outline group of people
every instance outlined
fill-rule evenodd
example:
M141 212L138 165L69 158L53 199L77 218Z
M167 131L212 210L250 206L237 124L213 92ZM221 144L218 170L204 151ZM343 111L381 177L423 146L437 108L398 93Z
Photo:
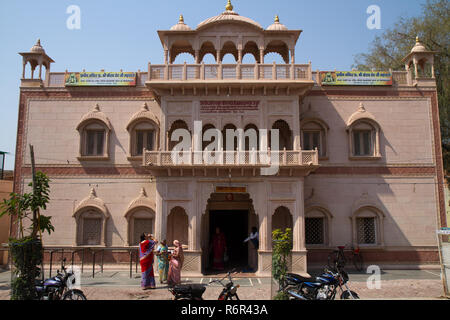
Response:
M184 255L181 242L177 240L173 241L174 248L171 252L167 245L166 240L162 240L155 251L155 248L158 242L152 235L143 233L140 238L139 251L140 262L142 275L141 286L142 289L155 289L156 287L153 266L155 254L157 257L157 267L159 274L159 280L161 284L167 282L168 286L172 286L181 283L181 271L184 260Z

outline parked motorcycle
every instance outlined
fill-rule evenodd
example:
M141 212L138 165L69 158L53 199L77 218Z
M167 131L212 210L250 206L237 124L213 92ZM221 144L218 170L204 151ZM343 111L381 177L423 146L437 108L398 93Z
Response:
M66 259L64 257L61 268L61 273L58 269L56 276L45 280L36 280L35 288L36 290L38 300L87 300L87 299L82 291L77 289L68 289L68 281L75 285L75 278L73 277L74 273L66 271L65 264Z
M347 272L341 268L336 268L332 270L325 269L323 273L320 276L307 278L293 273L289 273L285 276L281 290L287 293L294 300L334 300L337 293L337 289L339 288L341 293L340 299L359 299L358 294L348 288L347 283L349 279Z
M184 284L180 285L176 285L168 290L174 295L174 300L203 300L202 296L206 289L207 285L199 284ZM237 290L240 286L233 283L231 275L234 271L230 271L226 276L221 279L213 280L209 282L209 284L216 283L220 283L223 287L223 288L217 300L240 300L237 294ZM226 283L222 282L228 277L228 282Z

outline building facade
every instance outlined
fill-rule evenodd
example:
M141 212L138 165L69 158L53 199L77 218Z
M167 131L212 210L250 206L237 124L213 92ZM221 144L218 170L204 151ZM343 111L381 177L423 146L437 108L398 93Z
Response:
M24 54L20 96L14 191L24 193L31 178L31 164L27 146L34 145L36 168L50 175L51 183L51 200L46 213L52 217L56 232L44 238L44 245L74 248L125 248L137 245L141 232L152 232L157 239L180 240L186 245L184 271L196 274L206 273L210 266L211 238L217 226L225 233L231 265L250 266L261 275L269 275L271 268L271 232L278 228L293 228L293 248L290 266L293 271L303 273L313 264L324 264L331 249L341 245L359 247L366 262L387 265L418 265L439 263L435 230L446 224L439 118L432 53L418 41L405 60L405 71L387 71L392 82L362 86L357 83L330 85L339 75L335 72L312 71L311 63L296 64L295 47L302 30L288 30L276 17L275 22L266 29L256 22L236 13L229 2L224 12L201 23L194 30L186 25L182 16L172 29L157 31L163 47L164 65L148 64L146 72L138 71L127 85L112 85L93 80L81 84L80 77L95 79L96 73L50 72L51 60L39 42ZM257 259L248 259L250 246L242 244L253 226L258 228L260 238ZM268 53L278 53L286 64L267 64L264 58ZM173 62L182 53L192 54L195 63L178 65ZM235 56L235 64L221 63L226 53ZM216 64L204 64L206 54L214 55ZM242 63L246 54L254 56L254 64ZM190 147L179 150L179 142L187 139Z

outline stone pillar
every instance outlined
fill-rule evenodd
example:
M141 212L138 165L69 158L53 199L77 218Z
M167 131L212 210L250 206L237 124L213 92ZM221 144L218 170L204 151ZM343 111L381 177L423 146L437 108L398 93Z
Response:
M306 274L307 270L306 257L307 252L305 247L304 224L304 179L302 176L296 184L297 199L295 203L295 208L293 214L293 248L291 258L291 268L292 272L302 274Z
M217 64L221 64L221 58L220 60L221 50L217 50L216 55L216 62Z
M26 78L25 77L26 62L24 60L23 65L22 79Z
M164 206L163 193L162 191L163 187L163 183L161 182L156 182L156 202L155 223L155 236L158 241L165 238L166 236L166 231L164 227L163 229L163 219L166 219L164 212L163 214Z
M264 49L261 49L260 47L260 64L264 64Z
M200 58L199 56L200 52L199 50L195 50L195 63L198 64L200 63Z
M168 64L168 51L166 48L164 51L164 64Z

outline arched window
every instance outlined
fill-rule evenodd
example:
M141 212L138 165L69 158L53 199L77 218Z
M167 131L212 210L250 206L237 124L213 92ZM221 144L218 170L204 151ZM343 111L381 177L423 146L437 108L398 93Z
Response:
M374 207L366 206L358 209L354 212L351 218L352 222L353 239L353 243L359 246L381 246L384 244L383 235L383 224L384 214L378 209Z
M80 213L79 233L78 231L79 236L80 234L78 245L101 245L102 243L101 238L102 240L102 214L98 210L94 209L88 209Z
M352 124L349 130L350 136L351 157L375 157L379 156L379 147L378 143L379 139L379 131L376 126L372 122L367 120L362 119Z
M279 206L275 211L272 217L272 231L273 231L277 229L281 229L284 233L285 228L289 228L293 229L293 218L291 214L289 209L283 206Z
M134 125L131 129L131 156L142 156L144 148L151 151L156 149L157 127L155 124L149 121L140 121Z
M284 150L282 149L286 148L286 150L293 150L292 132L291 131L289 126L287 122L283 120L278 120L272 125L272 129L278 129L279 131L279 150ZM272 150L272 141L270 141L270 146ZM272 134L270 134L270 140L272 140Z
M329 246L331 237L330 231L331 221L332 215L325 209L321 207L310 207L305 210L305 244L308 246Z
M155 214L153 210L149 208L145 207L138 207L130 212L128 212L126 217L128 222L128 241L129 245L138 245L140 241L140 236L143 233L149 233L154 234L155 230Z
M181 120L175 120L177 121L173 122L168 133L168 143L169 151L173 150L173 148L180 142L178 141L172 141L171 139L173 132L177 129L184 129L189 131L188 125L187 125L185 121Z
M173 208L167 218L167 234L166 239L169 246L173 243L174 240L179 240L183 244L188 244L188 229L189 227L188 216L185 211L182 207L177 206Z
M108 159L109 155L109 139L111 128L111 126L108 119L104 113L100 111L99 105L97 104L92 111L83 116L76 129L77 129L80 135L80 139L79 160L100 159Z
M317 120L304 120L301 124L301 139L302 149L307 150L313 150L318 149L319 157L327 157L327 136L328 126L321 121Z
M377 159L381 158L380 151L380 125L375 121L375 117L371 113L367 112L363 105L361 103L358 109L354 114L352 114L347 123L347 131L349 135L349 154L350 159Z
M73 217L75 218L76 226L76 245L80 245L93 246L97 245L106 246L106 224L109 217L109 213L102 200L96 196L95 190L91 189L90 195L81 201L75 210Z

